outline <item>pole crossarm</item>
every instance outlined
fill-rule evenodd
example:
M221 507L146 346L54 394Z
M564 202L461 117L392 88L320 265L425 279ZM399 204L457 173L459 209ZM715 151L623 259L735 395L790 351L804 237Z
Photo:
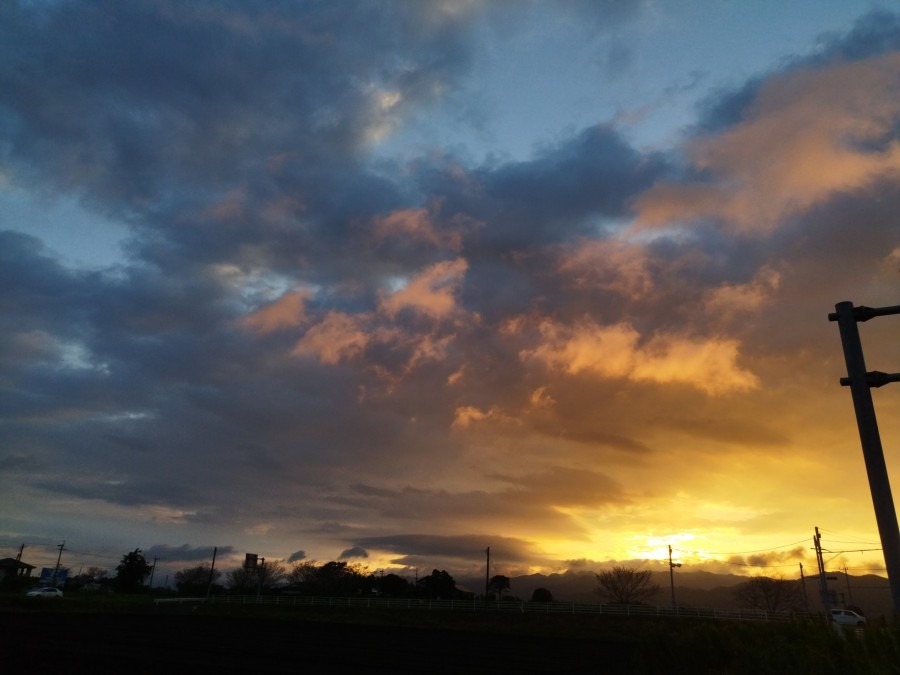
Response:
M900 529L894 504L871 392L871 388L900 380L900 374L889 374L878 371L867 371L857 323L876 317L900 313L900 306L873 308L863 306L855 307L848 300L835 305L835 312L828 315L829 320L838 323L848 376L841 379L841 384L850 388L861 444L893 602L895 616L900 617Z
M893 382L900 382L900 373L894 373L890 374L879 371L870 371L865 373L866 383L869 387L877 388ZM841 386L851 386L851 381L850 377L841 377L840 382Z
M863 306L853 307L852 311L853 317L857 322L864 322L876 317L889 315L900 314L900 305L888 307L874 308ZM834 312L828 315L829 321L834 322L839 320L838 313Z

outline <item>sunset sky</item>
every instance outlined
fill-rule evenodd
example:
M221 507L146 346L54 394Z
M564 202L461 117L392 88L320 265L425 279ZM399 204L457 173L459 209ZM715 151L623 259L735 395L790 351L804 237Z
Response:
M796 577L800 561L814 569L812 534L820 526L831 563L857 574L884 569L872 507L836 324L826 318L840 300L876 307L900 305L900 13L893 1L425 0L236 2L13 0L0 3L0 554L52 566L64 540L63 566L114 568L124 553L140 547L168 572L208 561L218 546L218 566L234 568L248 551L272 560L348 560L376 569L478 572L490 545L495 573L557 572L664 559L670 544L687 569ZM869 370L900 372L900 316L860 325ZM889 470L900 491L900 384L873 391Z

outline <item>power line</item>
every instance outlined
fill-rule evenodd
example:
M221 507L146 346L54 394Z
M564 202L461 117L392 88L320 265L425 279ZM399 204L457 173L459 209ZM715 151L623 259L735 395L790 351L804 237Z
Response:
M773 547L763 549L746 551L732 552L702 551L689 551L682 549L672 549L684 553L688 553L698 555L741 555L759 553L770 552L785 548L802 544L808 541L808 538L805 538L800 541Z
M785 568L790 567L792 568L796 566L796 562L794 562L787 564L770 565L754 564L742 562L730 561L716 561L725 564L744 567L761 568Z
M859 553L875 551L882 551L882 548L878 548L862 549L851 549L839 551L834 551L827 549L823 549L824 551L838 555L849 553Z
M880 545L880 542L863 540L852 535L848 535L829 530L821 529L822 532L829 535L829 539L838 543L854 543L870 545ZM830 538L834 536L841 537L845 537L849 539L849 541L842 541Z

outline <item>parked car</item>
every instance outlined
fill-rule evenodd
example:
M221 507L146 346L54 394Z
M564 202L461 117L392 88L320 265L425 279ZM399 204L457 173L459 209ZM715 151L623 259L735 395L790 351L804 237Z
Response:
M831 609L831 615L832 621L843 625L864 626L866 623L866 618L850 610L842 609Z
M44 587L36 589L27 592L26 597L35 598L63 598L63 593L60 589L51 587Z

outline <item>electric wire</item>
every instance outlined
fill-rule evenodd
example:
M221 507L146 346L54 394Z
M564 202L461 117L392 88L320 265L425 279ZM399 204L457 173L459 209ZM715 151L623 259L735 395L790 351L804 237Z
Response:
M749 554L770 552L799 545L809 541L810 537L807 537L799 541L768 548L755 550L732 552L706 551L690 551L683 549L677 549L673 547L673 551L697 555L744 555Z

